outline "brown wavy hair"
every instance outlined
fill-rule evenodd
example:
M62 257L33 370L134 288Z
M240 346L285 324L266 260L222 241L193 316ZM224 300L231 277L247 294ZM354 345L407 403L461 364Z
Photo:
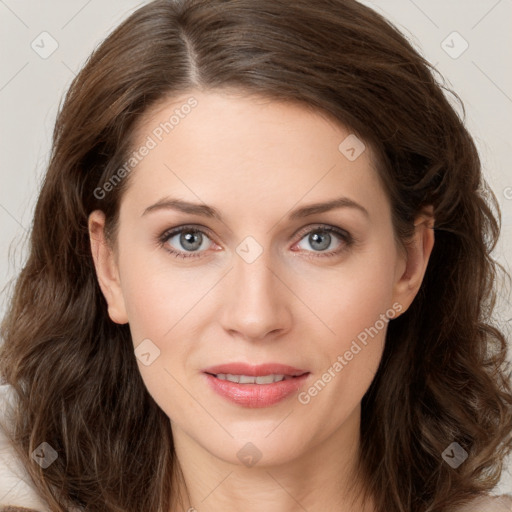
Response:
M193 90L232 89L274 100L294 102L340 121L373 148L378 157L378 171L389 197L397 240L405 244L413 231L413 219L424 206L433 205L435 220L435 244L422 286L408 312L390 322L380 367L362 402L359 473L379 512L442 512L496 487L506 455L512 450L512 392L505 336L491 320L501 268L490 255L499 235L499 206L483 177L475 144L447 97L450 93L440 77L388 20L353 0L157 0L138 9L95 50L70 87L56 120L51 158L35 209L28 258L15 286L9 309L2 324L1 376L17 393L19 402L12 439L39 492L55 512L83 506L90 512L169 512L176 491L171 486L178 471L169 419L147 392L137 366L128 326L113 324L96 278L89 241L88 216L95 208L105 211L111 241L115 239L119 207L128 178L99 200L93 192L111 180L133 150L133 133L143 114L156 103ZM30 452L45 440L58 452L59 458L44 471L30 459ZM456 470L444 461L441 454L455 440L470 454Z

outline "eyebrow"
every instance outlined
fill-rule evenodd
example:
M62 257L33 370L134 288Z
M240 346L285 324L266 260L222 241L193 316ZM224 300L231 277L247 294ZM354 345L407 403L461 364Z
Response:
M222 222L222 217L220 213L216 208L203 204L194 203L175 198L165 197L154 204L146 208L142 215L143 216L155 211L164 210L173 210L182 212L217 219ZM314 203L297 209L291 212L288 216L288 220L295 220L307 217L315 214L322 213L336 209L343 208L350 208L358 210L369 218L368 210L358 203L346 197L340 197L335 199L324 202Z

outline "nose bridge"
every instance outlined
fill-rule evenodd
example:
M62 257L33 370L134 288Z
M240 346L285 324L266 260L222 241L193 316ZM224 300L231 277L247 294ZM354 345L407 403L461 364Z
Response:
M273 288L275 288L275 277L272 268L272 263L269 250L265 250L253 260L247 261L243 256L237 255L234 266L234 275L236 282L237 291L242 299L244 295L252 299L261 299L265 296L270 300L273 296Z
M275 298L276 286L276 279L272 270L271 252L268 248L264 248L250 236L250 239L245 240L237 247L234 268L235 271L234 276L237 295L239 303L259 307L266 304L271 305Z
M260 244L252 237L246 237L236 249L229 287L223 306L224 311L222 316L225 330L237 331L242 335L249 338L263 338L268 332L286 328L289 324L289 311L283 291L283 285L274 273L275 262L272 262L271 251Z

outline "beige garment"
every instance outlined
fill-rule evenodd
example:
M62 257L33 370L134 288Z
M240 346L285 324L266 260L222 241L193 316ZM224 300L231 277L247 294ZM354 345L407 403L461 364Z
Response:
M14 395L10 386L6 385L0 385L0 512L8 505L23 507L41 512L49 512L49 508L37 494L33 484L27 472L10 443L5 430L9 424L9 416L14 403Z
M457 512L512 512L512 495L505 494L500 496L484 497L479 498L459 509Z

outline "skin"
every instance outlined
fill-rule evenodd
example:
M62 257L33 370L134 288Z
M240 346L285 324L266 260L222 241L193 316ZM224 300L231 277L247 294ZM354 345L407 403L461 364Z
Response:
M354 161L349 161L337 148L351 132L342 125L301 106L226 92L193 92L164 102L144 116L136 131L138 148L158 125L193 94L199 104L136 166L121 202L119 234L114 247L104 237L104 214L98 210L90 215L89 226L92 252L100 285L108 303L110 318L118 324L129 323L135 348L147 338L159 348L160 354L148 367L137 361L148 391L170 419L177 454L186 485L185 505L200 511L295 511L302 507L309 511L372 511L372 506L350 505L349 485L358 450L361 400L376 373L383 351L387 323L306 406L300 403L296 394L268 408L250 409L229 402L207 387L202 370L211 365L237 361L255 364L277 362L310 371L306 391L350 347L353 340L397 303L403 315L419 290L434 242L431 210L417 217L415 235L406 252L395 243L389 202L378 176L370 146ZM167 229L190 224L207 229L197 258L174 258L165 247L188 253L177 234L162 245L157 240ZM166 195L212 206L220 211L223 221L168 209L143 212ZM333 199L343 195L367 209L368 215L353 207L345 207L299 219L287 220L292 209ZM318 248L307 234L326 225L346 230L356 241L350 245L333 233L328 249ZM250 264L235 251L247 236L253 236L264 252ZM236 453L250 441L263 455L256 465L246 468ZM338 255L321 255L339 249Z

